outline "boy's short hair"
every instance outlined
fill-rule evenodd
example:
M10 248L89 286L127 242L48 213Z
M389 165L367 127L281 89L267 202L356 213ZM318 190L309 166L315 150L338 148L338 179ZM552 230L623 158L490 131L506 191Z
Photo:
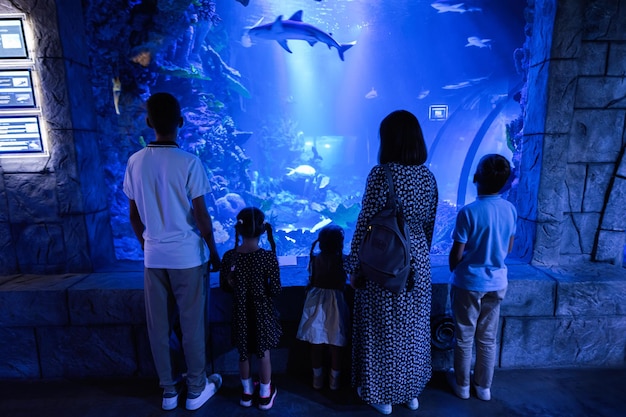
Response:
M181 115L181 110L179 102L173 95L163 92L152 94L147 101L147 107L148 119L152 128L158 133L163 135L174 133L180 125Z
M510 163L506 158L498 154L489 154L482 157L478 164L474 177L474 182L480 187L482 192L486 194L495 194L501 191L509 179L511 172Z

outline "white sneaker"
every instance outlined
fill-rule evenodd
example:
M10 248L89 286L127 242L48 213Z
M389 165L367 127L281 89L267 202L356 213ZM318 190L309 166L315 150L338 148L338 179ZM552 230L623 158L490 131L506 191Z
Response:
M383 414L387 415L392 413L392 405L390 404L368 404L372 407L382 414ZM361 388L360 386L356 388L357 394L361 399Z
M392 412L392 405L390 404L370 404L372 407L382 414L387 415L391 414Z
M162 409L168 411L172 410L176 408L178 404L178 399L179 395L177 390L172 391L165 392L165 390L162 397Z
M464 399L469 399L470 395L470 389L469 385L467 386L458 386L456 380L454 369L450 368L446 373L446 378L448 383L457 397Z
M483 388L476 385L474 387L476 391L477 398L483 401L490 401L491 399L491 395L490 388Z
M222 377L218 374L211 374L206 380L205 385L201 393L188 392L186 403L186 408L189 410L195 410L199 408L206 403L206 401L212 397L217 391L221 387L222 381Z
M417 410L419 407L419 402L417 398L413 398L408 402L406 404L409 409L413 411Z

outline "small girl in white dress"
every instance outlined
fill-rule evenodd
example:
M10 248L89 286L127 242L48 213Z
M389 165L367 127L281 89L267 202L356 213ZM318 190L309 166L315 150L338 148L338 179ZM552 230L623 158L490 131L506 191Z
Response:
M343 246L344 242L344 233L341 227L331 224L321 229L317 239L312 245L310 254L309 271L309 285L297 334L298 339L311 343L311 355L313 371L313 389L321 389L323 385L323 357L326 346L330 348L331 366L329 377L329 388L336 391L339 387L342 347L346 346L348 339L349 310L343 293L347 278L344 266ZM320 251L315 253L314 248L318 242Z

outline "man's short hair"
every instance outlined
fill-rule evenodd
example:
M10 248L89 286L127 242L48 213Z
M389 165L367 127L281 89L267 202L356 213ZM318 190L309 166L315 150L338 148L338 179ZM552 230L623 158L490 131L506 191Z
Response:
M148 119L153 129L160 134L169 134L174 133L180 124L181 110L179 102L173 95L163 92L152 94L147 101L147 105Z
M482 192L489 194L495 194L501 191L509 179L511 172L510 163L506 158L498 154L489 154L482 157L478 164L474 178L474 182L481 187Z

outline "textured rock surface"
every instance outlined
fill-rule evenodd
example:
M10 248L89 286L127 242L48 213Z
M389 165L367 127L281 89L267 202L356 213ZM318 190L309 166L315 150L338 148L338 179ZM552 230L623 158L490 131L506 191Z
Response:
M626 84L623 77L624 31L617 28L624 26L626 2L622 0L613 2L588 0L564 1L534 1L532 28L528 42L531 52L528 73L529 88L525 111L521 178L518 195L523 196L518 202L522 233L528 231L536 220L536 234L533 241L525 237L515 247L525 254L532 245L532 262L539 265L554 265L595 261L622 265L626 224L623 212L626 202L622 166L625 132Z
M72 0L66 2L19 0L0 5L0 13L24 13L28 16L27 23L34 36L35 45L28 45L34 52L35 71L41 88L39 100L43 117L42 127L47 138L48 157L2 158L0 202L5 209L0 217L0 228L10 233L2 233L0 264L0 273L56 273L89 271L98 266L114 261L113 243L99 152L93 139L96 128L90 81L88 49L84 43L84 36L76 36L82 32L82 9L80 1Z

